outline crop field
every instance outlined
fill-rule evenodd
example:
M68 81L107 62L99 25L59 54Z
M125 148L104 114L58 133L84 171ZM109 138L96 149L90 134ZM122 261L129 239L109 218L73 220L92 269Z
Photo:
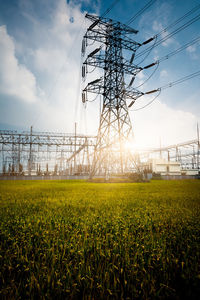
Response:
M90 183L83 181L0 181L0 299L7 299L177 299L199 299L200 291L200 181L196 180L178 181L161 181L146 183Z

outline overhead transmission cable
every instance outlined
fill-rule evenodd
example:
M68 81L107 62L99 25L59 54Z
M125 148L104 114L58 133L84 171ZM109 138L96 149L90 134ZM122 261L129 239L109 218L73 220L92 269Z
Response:
M157 62L161 62L167 59L168 59L174 55L182 51L190 46L194 45L195 44L200 41L200 36L191 41L183 45L177 49L164 56L157 60Z
M109 8L105 10L101 16L101 18L104 18L113 8L120 0L117 0L113 1L113 3L108 7ZM87 46L90 46L94 44L95 43L95 39L91 44L87 44Z
M196 72L188 75L177 80L167 84L159 88L158 90L161 90L169 88L173 86L181 83L191 79L200 75L200 70Z
M157 63L157 66L149 77L141 84L134 88L136 88L136 89L144 85L155 73L158 68L160 62L161 62L168 59L173 56L182 51L190 46L194 45L194 44L199 42L200 40L200 36L191 41L183 45L177 49L162 57L156 61L155 62L154 64L156 65ZM142 62L141 60L140 64Z
M198 37L190 41L173 51L158 59L155 63L159 63L167 59L168 59L176 54L180 52L197 43L200 42L200 36L198 36ZM139 63L137 64L139 65L144 61L149 54L149 52L146 57ZM152 49L154 46L153 44ZM151 48L150 52L152 50Z
M159 62L156 62L157 66L156 67L148 78L143 82L134 88L136 89L142 86L147 82L150 80L157 70L159 66Z
M162 57L154 62L153 64L158 64L163 61L166 60L180 52L197 43L200 42L200 36L191 41L185 44L173 51Z
M131 111L137 111L141 110L145 108L151 104L160 96L161 90L158 90L158 94L149 102L145 105L139 108L130 110Z
M152 46L150 48L148 52L144 58L138 63L136 64L139 65L146 60L148 56L149 56L151 52L154 48L157 41L157 37L156 37L154 42Z
M155 43L154 47L156 47L170 38L181 31L189 26L200 19L200 14L198 14L198 15L190 20L173 31L165 36L165 37L162 38ZM151 46L146 49L142 51L136 55L135 54L135 59L143 55L149 51L149 48L150 50L152 46ZM156 35L152 38L151 39L153 40L158 35Z
M182 51L190 46L196 44L194 43L200 42L200 36L191 41L183 45L177 49L162 57L156 61L155 62L154 64L156 65L157 63L157 66L149 77L141 84L134 88L136 88L136 89L144 85L155 73L158 68L160 62L161 62L168 59L173 56Z
M200 76L200 70L198 71L183 77L175 81L169 83L165 85L164 85L157 89L143 94L143 95L148 94L154 92L159 92L152 100L145 105L137 109L133 109L129 111L137 111L141 110L145 108L151 104L157 99L160 94L162 90L169 88L170 88L175 85L177 85L191 79L195 77Z
M188 12L178 19L174 21L174 22L167 26L167 27L157 34L157 37L161 35L165 32L179 23L187 17L195 12L199 9L200 9L200 4L196 6Z
M113 2L108 8L101 16L101 18L105 17L113 8L117 3L118 2L121 0L117 0L113 1Z
M153 4L158 0L150 0L144 7L137 12L134 16L130 18L128 22L127 21L126 25L130 25L134 20L142 14L143 14L145 10L146 10Z
M92 99L94 100L87 100L87 102L93 102L98 98L99 94L98 93L95 97L95 98Z

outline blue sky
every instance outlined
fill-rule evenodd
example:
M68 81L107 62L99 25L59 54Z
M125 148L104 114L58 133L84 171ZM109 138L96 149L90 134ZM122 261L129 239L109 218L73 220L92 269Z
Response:
M80 81L80 71L81 59L80 52L82 37L89 23L84 18L85 12L102 14L114 1L95 1L85 0L81 1L49 0L0 0L0 129L18 129L28 130L32 124L35 130L71 132L74 130L74 122L78 123L79 132L90 134L95 134L98 126L99 114L99 99L93 103L88 103L86 109L81 105L80 90L83 85ZM145 109L130 113L137 145L142 147L149 146L158 146L160 142L165 145L192 139L196 137L196 125L200 120L200 76L177 86L164 90L152 105ZM200 3L199 1L187 0L183 1L157 0L154 4L133 22L131 26L140 31L134 37L136 41L142 42L161 31ZM147 83L141 86L142 92L154 89L192 73L200 70L200 43L196 43L178 54L161 63L154 75ZM200 35L200 19L193 24L154 49L140 66L145 66L196 38ZM149 1L119 0L110 13L106 16L125 23ZM135 84L141 84L149 77L153 70L153 68L139 74ZM191 15L165 33L167 34L199 14L200 9ZM137 101L134 108L136 109L144 105L153 98L153 94L150 98L144 97ZM139 57L134 63L141 63Z

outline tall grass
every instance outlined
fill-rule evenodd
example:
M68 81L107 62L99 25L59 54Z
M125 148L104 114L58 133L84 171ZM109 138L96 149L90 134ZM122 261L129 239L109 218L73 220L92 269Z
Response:
M99 184L80 181L0 181L0 284L1 288L0 297L7 299L133 299L197 299L200 294L200 181L156 181L149 183L121 183Z

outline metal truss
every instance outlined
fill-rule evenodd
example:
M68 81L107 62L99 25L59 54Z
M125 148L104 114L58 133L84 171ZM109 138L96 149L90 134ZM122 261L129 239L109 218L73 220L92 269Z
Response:
M82 66L82 77L84 81L89 67L102 68L104 71L103 77L94 80L88 83L83 90L82 99L84 103L87 101L87 93L95 93L103 96L103 104L94 155L93 163L91 171L91 177L97 174L108 177L112 174L122 174L134 169L138 170L135 158L126 148L126 144L133 140L133 132L128 110L126 99L131 99L132 103L138 98L145 94L131 87L137 74L143 69L151 67L153 64L143 68L133 64L134 57L136 51L142 44L138 43L128 36L131 34L136 34L137 30L131 28L118 22L109 19L87 14L86 16L92 23L88 28L82 43L82 55L84 56L86 52L86 48L88 44L89 39L100 44L98 48L89 53ZM123 52L125 50L131 51L132 56L129 62ZM127 84L125 80L125 73L132 76L131 82Z
M91 153L93 153L96 137L77 134L70 134L47 132L34 132L31 127L30 132L23 132L0 130L0 155L1 173L11 175L24 174L62 174L89 173L91 165Z
M88 29L85 35L85 38L102 43L107 44L108 42L108 31L112 31L116 29L120 34L120 38L115 35L110 35L110 41L113 40L114 42L120 39L121 37L121 44L123 48L127 50L136 51L138 47L142 46L140 45L142 44L138 43L127 37L127 34L136 34L139 32L138 31L126 25L122 24L119 22L109 19L87 14L86 16L92 23Z
M175 161L180 162L182 171L183 170L189 170L187 169L200 171L200 145L198 137L197 139L173 145L171 145L164 147L148 149L139 151L140 155L140 160L144 162L145 161L146 161L150 158L158 157L160 158L164 158L169 161Z
M3 175L14 175L53 174L51 175L62 174L70 175L77 174L89 174L91 169L97 137L93 136L88 136L77 134L58 133L48 132L34 132L31 128L31 132L23 132L0 130L0 173ZM200 146L199 139L195 139L181 143L164 147L148 149L140 149L133 158L131 153L126 158L125 164L129 162L129 168L134 168L134 164L130 164L131 161L137 161L138 167L140 166L140 170L144 167L146 162L151 158L163 158L169 161L176 161L180 162L182 170L195 170L200 171ZM117 171L118 165L113 158L113 167L117 168L113 170ZM106 151L107 145L101 149ZM111 152L109 156L113 156ZM111 148L112 144L108 146Z

